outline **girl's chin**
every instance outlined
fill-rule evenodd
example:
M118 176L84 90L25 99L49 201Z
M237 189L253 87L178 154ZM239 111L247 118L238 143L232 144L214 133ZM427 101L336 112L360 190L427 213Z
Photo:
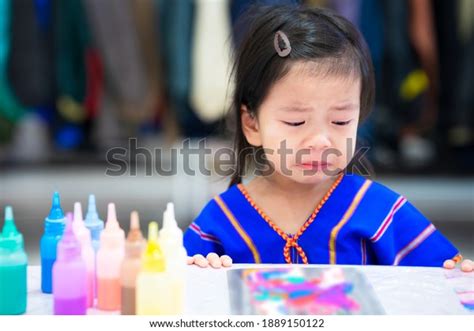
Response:
M302 184L318 184L336 176L337 176L338 172L323 171L325 172L319 171L315 173L313 172L296 172L294 173L290 176L285 176L295 182Z
M325 181L329 178L329 176L323 175L314 175L310 176L295 176L291 178L296 182L303 184L319 184Z

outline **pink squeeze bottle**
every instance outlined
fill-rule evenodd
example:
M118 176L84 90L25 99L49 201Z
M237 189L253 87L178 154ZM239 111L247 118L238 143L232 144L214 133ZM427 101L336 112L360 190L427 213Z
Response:
M100 247L97 256L97 285L98 308L102 310L112 311L121 309L121 290L120 279L121 267L124 256L125 235L117 220L115 205L109 202L108 209L107 221L105 228L101 233L100 240Z
M73 229L74 233L80 244L81 248L81 254L83 259L86 264L87 270L87 306L92 308L94 301L95 277L95 255L92 244L91 235L90 231L86 228L82 214L82 208L80 203L76 202L74 205L74 214Z
M57 259L53 266L52 275L52 288L54 304L54 315L85 315L87 311L87 269L86 264L82 258L81 253L81 247L73 232L72 225L72 213L68 213L66 219L66 227L62 238L59 242L57 248Z

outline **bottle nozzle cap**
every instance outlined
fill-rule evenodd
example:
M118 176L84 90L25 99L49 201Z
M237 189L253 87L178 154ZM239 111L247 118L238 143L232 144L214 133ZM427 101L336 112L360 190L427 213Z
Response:
M64 214L61 208L60 203L60 196L58 192L56 190L53 194L52 203L52 205L49 216L48 217L49 220L59 220L64 218Z
M74 207L74 219L72 223L73 230L77 238L81 243L81 245L87 245L90 243L91 239L91 235L84 222L82 211L82 207L80 202L75 202Z
M158 241L158 226L157 222L150 222L148 229L148 241Z
M93 235L96 239L100 239L98 237L100 233L103 229L104 227L104 223L99 217L96 206L96 201L95 196L91 194L89 198L86 216L85 216L84 220L85 226L87 226Z
M5 222L3 227L2 234L5 238L17 235L19 234L14 222L13 210L11 206L6 206L5 211Z
M175 214L174 209L174 204L172 202L168 202L170 203L167 203L167 210L170 214L171 215L174 217Z
M10 206L6 206L5 209L5 221L13 221L14 219L13 212L13 208Z
M53 196L52 203L53 207L56 207L60 205L60 199L59 192L55 191L53 194Z
M158 239L158 226L157 222L150 222L148 228L148 241L146 249L142 259L142 267L144 271L151 272L162 272L165 270L164 257L159 244Z
M10 206L6 206L5 211L5 222L1 233L0 234L0 248L4 248L10 250L17 250L23 248L23 237L21 233L19 233L15 225L13 212L13 208Z
M167 204L167 207L163 215L163 228L176 227L177 227L177 223L175 218L174 205L174 204L170 202L170 203Z
M74 205L74 222L77 223L82 223L83 221L82 209L81 204L80 202L76 202Z
M96 200L94 195L92 194L90 194L88 200L88 209L87 213L86 218L91 219L97 219L98 217L98 215L96 205Z
M132 211L131 215L130 228L131 230L135 230L140 229L139 219L139 215L137 211Z
M114 229L119 228L119 224L117 218L116 212L116 208L114 203L109 203L108 206L107 221L106 225L106 229Z
M57 256L59 260L62 260L72 258L80 257L81 253L81 249L80 244L73 231L73 213L69 212L66 215L66 224L63 236L62 237L58 244L57 251Z
M123 246L125 238L125 234L119 223L117 219L116 212L116 208L114 203L108 203L108 210L107 221L104 229L101 233L100 238L100 244L102 248L102 246L115 247L119 247Z
M143 241L143 236L140 230L139 215L137 211L132 211L130 218L130 229L127 238L128 241Z

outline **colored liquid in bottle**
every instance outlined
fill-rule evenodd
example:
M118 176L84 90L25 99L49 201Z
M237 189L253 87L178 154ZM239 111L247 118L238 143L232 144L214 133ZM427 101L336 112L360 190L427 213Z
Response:
M134 287L122 287L122 295L121 314L124 315L135 315L136 313L136 288Z
M41 261L42 286L42 291L45 293L52 293L52 281L51 283L52 275L52 269L55 262L55 259L48 259L42 258Z
M87 291L87 306L89 307L93 307L94 302L95 288L95 278L93 273L88 273L87 277L88 281L88 284L92 284L92 286L88 286Z
M120 310L121 304L121 289L120 282L119 278L110 279L106 278L98 278L98 308L102 310L113 311Z
M22 265L4 266L0 266L0 315L12 315L25 313L26 308L26 295L27 291L26 284L26 274L27 270L26 263Z
M87 310L82 307L86 307L87 296L81 296L83 297L67 299L62 299L58 298L54 300L54 315L85 315Z

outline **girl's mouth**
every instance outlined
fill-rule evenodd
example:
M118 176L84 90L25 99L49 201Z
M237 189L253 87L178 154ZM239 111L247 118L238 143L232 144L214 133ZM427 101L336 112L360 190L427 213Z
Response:
M327 169L330 164L330 163L323 161L313 161L311 162L305 162L297 164L296 165L296 166L305 170L321 171Z

